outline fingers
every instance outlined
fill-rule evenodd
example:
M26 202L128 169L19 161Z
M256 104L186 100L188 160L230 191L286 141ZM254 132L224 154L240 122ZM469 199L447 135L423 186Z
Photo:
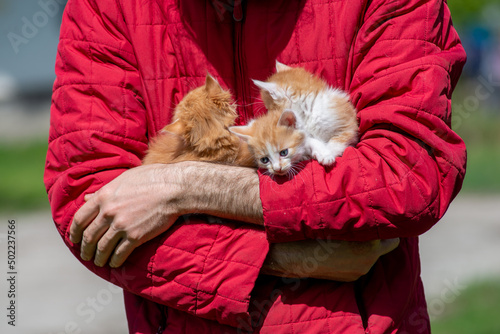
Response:
M116 248L114 253L111 258L110 263L110 267L115 268L116 268L122 265L132 252L137 246L137 243L134 243L127 239L122 239L118 246Z
M99 212L99 206L93 195L75 214L72 222L70 228L70 240L74 243L78 243L82 240L83 232L91 222L95 219Z
M94 194L95 193L91 193L84 195L84 200L87 202Z
M104 266L107 262L122 237L122 234L118 232L113 228L109 228L100 239L97 244L95 255L94 264L100 267Z
M81 253L80 255L83 260L87 261L91 260L95 253L96 253L97 245L103 235L109 230L111 219L104 218L102 214L98 214L92 222L85 229L81 241Z

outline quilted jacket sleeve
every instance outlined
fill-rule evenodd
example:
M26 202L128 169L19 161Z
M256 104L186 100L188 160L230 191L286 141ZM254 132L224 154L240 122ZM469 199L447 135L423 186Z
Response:
M350 53L352 68L348 74L346 85L357 108L360 125L360 143L354 148L349 148L332 168L324 168L313 160L290 182L278 184L261 174L261 192L266 230L270 242L280 242L312 238L327 238L351 240L366 240L416 236L426 231L441 218L461 187L465 172L466 152L464 143L451 129L451 95L465 61L465 53L451 22L450 13L444 0L424 1L416 0L394 1L369 1Z
M44 178L56 226L70 250L79 258L79 245L72 244L69 238L69 226L75 212L83 203L83 194L94 192L124 171L141 164L140 158L147 147L146 110L142 97L142 84L133 49L126 37L127 26L122 17L119 5L114 1L73 0L68 2L63 20L56 64L56 81L54 85L48 153ZM262 230L230 224L206 224L202 221L191 220L178 225L168 232L136 249L123 267L116 269L95 267L92 262L82 262L93 272L133 293L165 305L226 324L237 326L242 319L248 318L248 306L251 292L268 249L268 243ZM217 240L205 247L190 246L197 251L189 251L189 243L193 244L193 233L200 240ZM209 256L215 249L223 250L224 257ZM216 238L222 234L226 238Z

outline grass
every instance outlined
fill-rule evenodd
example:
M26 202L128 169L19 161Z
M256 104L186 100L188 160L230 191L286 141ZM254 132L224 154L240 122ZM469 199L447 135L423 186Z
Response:
M31 210L47 207L48 203L47 197L43 183L43 175L45 159L47 148L46 140L36 140L38 141L23 143L0 143L0 175L2 175L2 180L0 183L0 211L5 212L11 212Z
M485 193L500 192L500 153L500 112L483 110L469 112L467 118L462 118L462 122L454 129L462 138L466 144L468 155L467 170L463 188L463 192L476 192ZM463 96L463 93L455 95Z
M468 145L468 162L466 175L463 187L463 192L474 193L495 193L500 192L500 145L496 145L491 143L487 143L482 145L474 144Z
M500 309L500 281L491 281L473 284L461 293L453 303L447 304L444 313L432 321L431 325L433 334L489 334L500 333L500 323L498 320Z

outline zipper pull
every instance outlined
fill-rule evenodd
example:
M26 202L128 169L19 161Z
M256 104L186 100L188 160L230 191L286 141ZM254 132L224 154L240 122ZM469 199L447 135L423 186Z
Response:
M234 0L233 15L233 19L237 22L238 22L242 21L243 17L243 11L242 4L243 0Z

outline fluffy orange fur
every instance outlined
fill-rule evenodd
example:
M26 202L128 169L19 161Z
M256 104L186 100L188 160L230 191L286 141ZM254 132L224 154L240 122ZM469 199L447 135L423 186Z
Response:
M204 85L193 90L186 95L176 107L172 123L164 127L157 136L150 143L148 151L143 160L143 164L164 163L171 163L185 161L207 161L241 166L256 167L254 159L248 149L248 145L228 130L229 126L233 125L237 115L230 92L223 90L216 80L208 74Z
M261 96L267 109L268 113L246 126L231 127L230 130L235 133L247 142L254 155L259 167L264 168L271 174L294 176L297 171L297 162L312 158L326 166L333 164L336 157L341 156L347 147L356 143L358 134L358 126L356 118L356 109L350 101L347 93L329 86L325 81L300 67L290 67L277 62L276 67L277 71L265 82L254 80L255 84L261 88Z
M297 130L292 126L286 124L282 118L283 112L280 110L274 109L256 119L247 126L237 127L232 127L231 130L246 140L251 151L259 167L267 169L272 174L282 175L287 174L289 170L293 169L294 164L304 159L303 145L305 137L303 132ZM287 150L286 158L278 158L279 152ZM266 158L271 160L271 164L261 163L261 158Z
M274 83L281 87L289 87L290 99L310 94L317 95L319 92L327 90L329 86L325 80L314 75L301 67L291 67L277 62L276 68L277 72L270 76L267 81ZM352 145L357 142L358 134L358 123L356 117L357 112L356 109L349 100L347 96L332 95L331 105L336 111L336 117L340 126L337 130L335 135L330 139L339 142L344 142L348 145ZM268 110L283 110L290 107L288 101L281 99L273 99L268 91L261 89L261 96L265 105Z
M328 85L325 81L313 75L302 67L290 67L278 63L277 68L277 72L270 76L267 81L275 83L279 86L283 87L292 86L291 97L300 96L306 94L312 94L317 95L320 91L325 89ZM283 100L277 100L272 98L267 90L261 90L261 96L265 105L268 110L282 110L288 107Z

